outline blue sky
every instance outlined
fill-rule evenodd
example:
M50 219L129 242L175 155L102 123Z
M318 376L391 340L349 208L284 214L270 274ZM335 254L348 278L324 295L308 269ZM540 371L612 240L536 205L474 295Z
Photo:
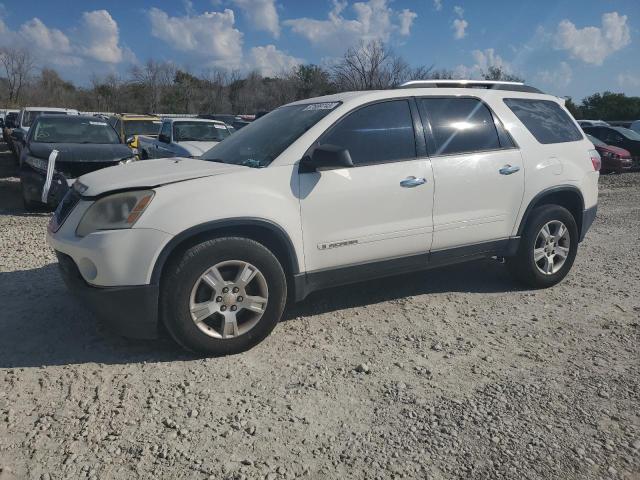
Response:
M116 73L124 77L133 65L151 58L172 61L196 73L218 68L244 70L257 69L268 75L277 74L298 63L330 63L348 47L364 40L382 39L410 62L454 70L460 76L473 78L489 66L497 65L525 77L527 82L557 95L569 95L578 99L597 91L610 90L640 96L640 0L547 0L529 1L485 0L254 0L124 0L97 1L27 0L1 4L0 45L25 45L33 50L39 64L54 67L66 78L86 85L93 76Z

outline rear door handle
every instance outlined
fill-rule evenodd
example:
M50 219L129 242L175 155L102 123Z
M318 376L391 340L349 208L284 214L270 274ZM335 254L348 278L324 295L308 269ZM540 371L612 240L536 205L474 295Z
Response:
M406 188L411 188L416 187L422 185L426 183L426 179L423 177L417 178L413 176L411 176L406 178L400 182L400 186Z
M500 169L499 172L502 175L510 175L519 171L521 167L517 166L506 165Z

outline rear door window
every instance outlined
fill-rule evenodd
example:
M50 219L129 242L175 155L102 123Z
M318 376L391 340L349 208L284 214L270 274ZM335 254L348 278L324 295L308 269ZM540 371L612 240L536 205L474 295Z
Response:
M423 120L428 119L432 129L435 155L457 154L514 147L509 136L503 131L502 143L491 111L480 100L473 98L423 98L418 100L419 109Z
M365 165L412 159L416 158L416 150L414 129L408 100L394 100L366 106L355 111L339 122L322 140L322 144L336 145L348 149L354 165Z
M545 144L564 143L582 140L583 136L569 115L556 102L548 100L522 99L504 99L505 103L513 112L540 144Z

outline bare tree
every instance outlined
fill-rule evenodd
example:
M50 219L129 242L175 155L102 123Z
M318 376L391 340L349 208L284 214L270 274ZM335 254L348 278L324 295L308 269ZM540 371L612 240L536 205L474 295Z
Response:
M5 47L0 50L0 63L6 75L8 99L7 100L8 105L13 106L19 105L24 87L28 82L35 66L34 58L29 51L24 49Z
M406 81L411 79L428 77L431 67L423 67L412 68L401 56L397 55L383 43L379 41L373 41L368 43L362 43L356 47L349 48L340 61L332 67L332 74L338 90L361 90L382 89L395 87Z
M507 72L503 67L497 66L490 66L487 71L482 73L482 78L485 80L499 81L503 81L524 82L524 79L514 74Z
M159 62L151 59L146 62L144 66L134 66L131 71L131 75L135 84L139 87L140 93L144 95L146 99L147 109L148 112L158 112L160 108L163 92L168 87L172 84L175 78L176 68L172 63L166 62Z

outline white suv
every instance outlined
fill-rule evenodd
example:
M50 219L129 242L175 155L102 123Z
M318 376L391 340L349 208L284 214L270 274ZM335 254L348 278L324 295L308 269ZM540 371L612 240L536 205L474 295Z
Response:
M426 81L412 82L392 90L344 93L292 103L277 109L231 136L196 160L179 158L144 161L106 169L80 177L52 218L47 241L56 251L66 284L123 334L135 337L154 337L161 321L176 341L192 351L212 355L236 353L248 349L266 337L280 319L288 297L298 301L317 289L479 258L504 257L515 276L533 287L550 287L564 278L573 264L579 243L595 219L600 158L559 99L519 83Z

